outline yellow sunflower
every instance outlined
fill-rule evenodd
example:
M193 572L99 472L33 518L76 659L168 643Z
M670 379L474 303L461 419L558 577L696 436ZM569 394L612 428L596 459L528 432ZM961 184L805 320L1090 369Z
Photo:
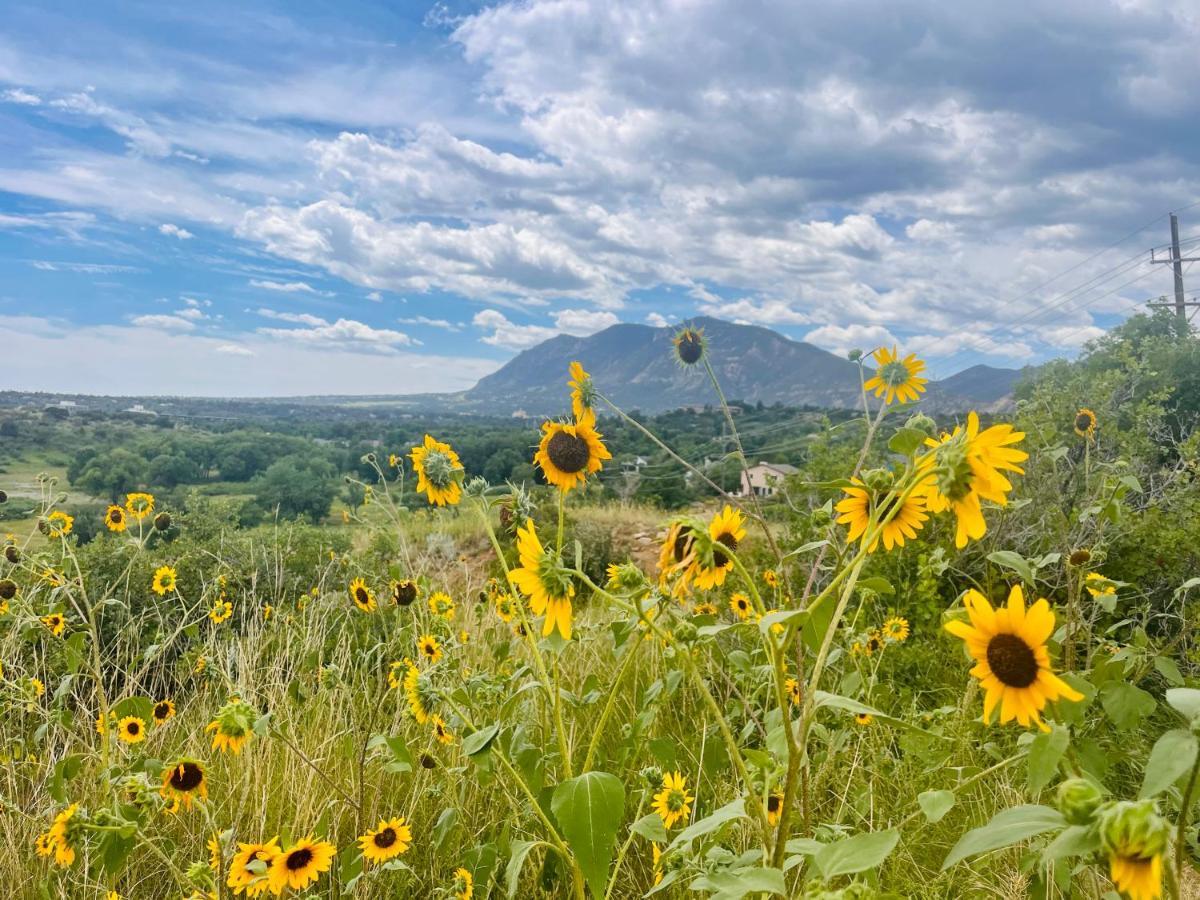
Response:
M163 771L162 784L160 790L162 797L169 802L178 802L190 809L195 798L207 799L207 783L205 770L201 762L190 758L181 758Z
M30 677L28 680L29 685L35 696L42 697L45 693L45 684L39 679L35 677Z
M319 841L310 836L306 836L297 841L285 851L281 851L271 862L268 871L269 886L273 893L280 894L285 889L301 890L317 880L322 873L329 870L337 851L334 845L326 841Z
M232 889L235 895L239 895L244 891L248 897L255 897L271 889L268 874L271 864L281 851L278 845L279 837L274 837L266 843L238 843L239 850L234 855L230 863L227 886Z
M712 544L702 544L697 547L694 581L697 588L704 590L722 586L727 575L734 567L734 561L726 551L735 552L740 542L745 539L744 515L727 504L709 523L708 534Z
M882 631L883 636L890 640L898 642L904 642L908 637L910 633L910 627L908 622L904 617L893 616L886 620L883 626Z
M42 623L55 636L61 636L65 629L66 625L66 619L61 613L52 613L40 618Z
M686 791L686 778L679 772L665 774L661 791L654 796L652 809L660 815L666 828L671 828L677 821L685 820L690 816L691 808L690 804L695 798Z
M1130 900L1158 900L1162 892L1162 854L1168 849L1170 827L1158 813L1153 800L1119 802L1109 806L1100 815L1099 828L1103 850L1108 857L1110 876L1115 886Z
M999 424L980 431L978 415L971 411L965 429L961 425L940 440L927 439L926 444L934 449L919 462L925 474L921 489L925 496L927 509L934 514L952 510L956 518L956 548L965 547L969 540L981 538L986 532L986 522L982 513L981 500L987 500L1002 506L1007 505L1007 495L1014 488L1002 472L1024 473L1017 464L1027 458L1028 454L1011 446L1023 440L1025 433L1015 432L1011 424Z
M473 894L473 876L466 868L457 868L454 873L454 877L452 889L452 896L457 900L472 900Z
M674 579L671 589L672 596L683 597L690 591L692 579L695 572L695 538L692 526L685 522L679 521L671 523L661 547L658 561L659 581L660 587L665 588Z
M767 817L769 825L773 826L778 823L783 807L784 798L782 794L774 791L768 795L766 806Z
M612 459L602 440L602 436L595 428L595 413L589 409L572 424L546 421L542 427L543 434L534 460L541 468L547 482L565 492L582 485L589 475L601 471L603 460Z
M432 692L429 687L427 679L423 676L418 668L410 661L406 661L406 671L402 683L411 714L419 724L427 724L433 714Z
M161 566L155 570L152 583L152 590L160 596L165 596L166 594L176 590L177 582L177 574L173 567L167 566Z
M1079 437L1091 440L1095 437L1097 422L1096 414L1090 409L1086 408L1080 408L1075 415L1073 422L1073 430Z
M784 686L785 692L788 696L789 701L794 705L799 705L801 698L801 690L799 682L795 677L788 677L785 681Z
M745 621L750 615L752 608L751 603L747 595L738 591L731 596L729 604L730 608L739 620Z
M772 569L767 569L762 574L763 582L769 587L773 589L778 587L779 581L777 573Z
M906 539L913 539L929 517L925 511L926 500L920 493L911 493L902 504L898 503L899 497L889 490L881 492L873 490L857 477L852 479L853 486L842 488L848 496L836 504L835 509L841 514L836 521L849 526L847 541L865 539L866 533L873 523L877 523L890 516L873 538L868 549L871 553L878 547L881 537L886 551L904 546Z
M114 505L110 505L105 512L104 520L105 524L109 531L116 533L124 532L127 527L126 511L120 506Z
M494 602L495 611L498 617L505 623L511 623L516 613L515 602L511 595L505 593L497 596Z
M459 504L462 495L461 484L463 469L458 456L449 444L437 441L426 433L423 445L412 448L409 454L418 477L417 492L427 494L428 502L439 506Z
M369 830L358 839L364 860L370 863L383 863L406 852L412 844L411 830L403 816L387 820L381 819L375 829Z
M152 715L154 720L157 725L162 725L176 714L176 707L172 700L166 699L155 704L152 711Z
M437 741L443 744L451 744L454 740L454 733L447 725L440 715L435 714L431 716L430 721Z
M46 532L50 538L57 539L61 539L70 533L73 528L73 517L66 513L60 510L56 510L50 513L46 520Z
M920 376L927 366L912 353L900 359L897 347L893 346L890 352L885 346L874 350L873 357L877 366L875 375L864 383L864 389L875 393L875 397L884 397L886 404L892 404L898 398L902 403L915 402L924 391L928 379Z
M48 833L49 841L53 846L54 858L57 865L64 868L73 864L76 857L74 842L77 832L75 817L78 811L78 804L71 804L56 816Z
M1113 596L1117 593L1117 588L1114 583L1099 573L1091 572L1085 578L1085 586L1088 593L1095 598Z
M417 641L418 654L425 660L430 663L437 663L443 657L443 652L439 643L434 636L427 634L419 637Z
M45 832L36 836L35 841L35 850L37 855L41 857L47 857L53 854L55 846L49 832Z
M571 378L568 384L572 389L571 394L573 415L576 420L580 420L586 412L591 410L595 401L596 392L590 376L583 368L581 362L573 361L568 368Z
M717 611L716 605L710 602L703 602L695 605L692 611L693 615L700 616L711 616L716 615Z
M868 713L860 713L855 714L854 718L856 723L860 726L867 726L872 724L874 720L872 715Z
M217 713L215 718L205 727L205 731L213 733L211 749L238 754L253 735L254 710L236 698L232 698Z
M395 660L390 663L387 675L387 680L390 688L395 689L400 689L403 684L403 676L400 671L405 668L405 663L399 660Z
M1054 616L1047 601L1041 598L1027 610L1021 586L1011 587L1007 606L995 610L982 594L972 588L964 597L964 604L971 623L951 621L944 626L950 633L963 639L970 654L978 663L970 672L979 680L985 692L983 721L988 723L998 705L1002 724L1015 719L1023 726L1035 724L1044 731L1049 731L1040 716L1047 702L1060 699L1079 701L1083 696L1052 672L1046 642L1054 628Z
M217 599L209 610L208 617L216 624L220 624L229 619L232 615L233 610L232 603L227 600Z
M139 521L152 514L155 506L155 499L152 494L141 492L134 492L126 495L125 509L129 516Z
M363 578L358 577L351 582L348 588L349 595L357 608L364 612L374 612L376 608L376 602L374 594Z
M118 722L117 731L118 738L125 743L139 743L145 740L146 732L146 723L142 718L130 715L123 718Z
M456 605L453 599L447 593L440 591L436 591L430 596L428 602L431 613L435 616L440 617L449 621L454 618L456 611Z
M543 635L548 635L557 630L564 640L571 640L572 614L571 599L576 592L570 577L563 569L559 558L543 548L537 536L534 524L531 519L523 528L519 528L517 548L521 567L509 571L508 578L529 600L530 607L536 616L544 615Z

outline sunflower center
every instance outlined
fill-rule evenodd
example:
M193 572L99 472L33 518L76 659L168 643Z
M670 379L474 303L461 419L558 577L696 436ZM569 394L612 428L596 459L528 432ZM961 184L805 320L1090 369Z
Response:
M1075 424L1075 429L1082 431L1087 431L1092 425L1090 416L1083 414L1076 415Z
M355 589L355 600L361 605L368 605L369 597L367 590L364 588L360 587Z
M423 651L426 656L433 656L435 652L435 648L432 643L426 643L423 647Z
M716 539L717 544L721 545L732 551L736 551L738 544L737 538L731 533L727 532L722 532ZM727 565L730 561L729 556L723 552L719 546L714 548L713 553L714 564L719 567Z
M781 799L776 795L772 795L768 797L767 808L769 813L774 814L779 810L781 803Z
M879 369L877 374L880 379L891 387L897 387L903 385L909 380L910 374L908 368L900 360L893 360L882 365Z
M168 716L169 708L165 703L154 706L154 715L156 719L164 719Z
M687 528L681 528L678 532L673 543L673 556L676 563L682 562L690 551L692 540L692 536Z
M140 725L136 722L132 722L127 725L127 730L130 735L137 735L140 731Z
M115 509L110 512L110 520L115 523L119 523L122 518L122 513L118 510Z
M390 826L374 835L374 845L382 849L386 849L396 843L397 839L397 834L394 828Z
M572 474L582 471L589 461L590 453L587 442L581 437L559 430L550 439L547 445L547 455L556 468L567 474Z
M194 790L203 782L203 771L196 763L182 763L173 771L170 782L173 789L183 792L189 792Z
M403 606L407 606L414 602L416 595L416 586L408 581L397 584L394 590L393 597L397 605Z
M313 858L313 852L308 846L289 852L285 862L286 867L291 871L297 871L306 868L311 862Z
M688 331L679 336L677 343L677 352L681 361L689 365L695 364L701 357L703 349L703 341L697 333Z
M991 670L1005 686L1017 688L1026 688L1037 680L1039 668L1034 652L1024 640L1013 634L1002 633L994 636L990 641L987 648L987 661Z

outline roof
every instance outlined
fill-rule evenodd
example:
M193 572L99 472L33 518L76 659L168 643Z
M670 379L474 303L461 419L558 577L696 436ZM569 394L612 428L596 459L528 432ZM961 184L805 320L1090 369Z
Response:
M799 469L791 465L784 463L776 463L761 461L756 466L769 468L782 474L795 474L799 472Z

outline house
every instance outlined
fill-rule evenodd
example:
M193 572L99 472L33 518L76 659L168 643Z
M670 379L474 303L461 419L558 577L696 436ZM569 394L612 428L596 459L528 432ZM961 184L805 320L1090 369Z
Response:
M783 463L760 462L755 465L749 466L742 474L739 495L748 496L752 494L763 497L773 496L782 484L788 475L796 474L799 470L793 466Z

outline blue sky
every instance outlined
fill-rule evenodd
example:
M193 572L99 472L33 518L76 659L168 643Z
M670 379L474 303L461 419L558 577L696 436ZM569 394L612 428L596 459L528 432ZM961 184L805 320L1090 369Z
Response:
M225 395L380 393L464 389L518 351L557 333L588 334L620 320L662 325L699 313L766 325L837 352L895 341L928 357L937 376L980 362L1012 366L1068 354L1170 287L1167 271L1147 264L1145 250L1165 243L1167 210L1200 223L1198 95L1200 14L1157 0L945 4L937 0L862 0L838 7L808 2L535 0L520 3L56 4L0 4L0 340L7 348L1 384L25 390Z

